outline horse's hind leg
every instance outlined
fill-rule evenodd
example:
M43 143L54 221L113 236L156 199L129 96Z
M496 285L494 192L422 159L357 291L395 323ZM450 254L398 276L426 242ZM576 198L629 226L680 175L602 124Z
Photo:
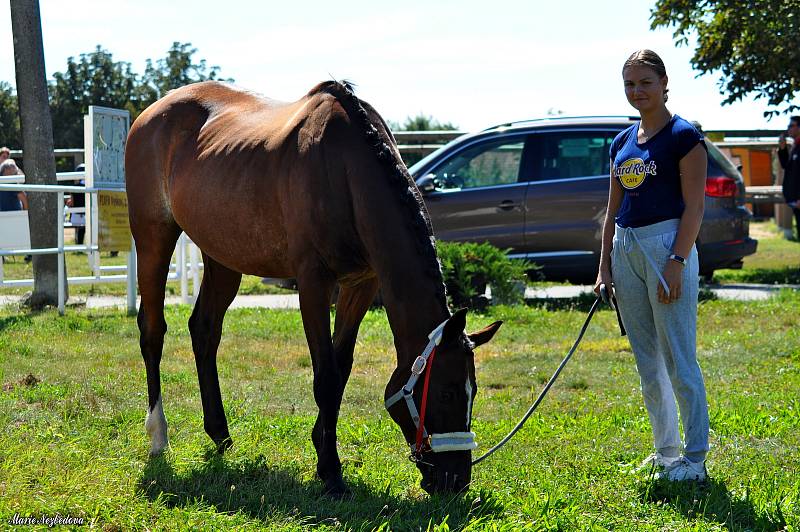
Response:
M229 269L203 254L204 272L199 295L189 322L200 388L204 419L204 429L217 446L218 451L222 452L232 444L221 397L216 360L217 350L220 343L224 314L235 297L241 281L241 274Z
M365 314L375 297L378 287L377 279L372 278L355 286L341 287L336 307L333 343L334 354L340 378L339 405L351 372L353 360L353 355L359 326ZM312 440L319 456L322 456L323 430L321 411L317 418L312 435Z
M178 237L181 230L174 224L148 224L138 227L133 227L138 258L137 271L141 300L137 321L140 332L140 346L145 365L148 390L148 412L145 423L151 446L150 455L157 455L167 446L167 425L163 410L160 381L160 363L162 355L164 337L167 327L164 317L164 295L170 260Z

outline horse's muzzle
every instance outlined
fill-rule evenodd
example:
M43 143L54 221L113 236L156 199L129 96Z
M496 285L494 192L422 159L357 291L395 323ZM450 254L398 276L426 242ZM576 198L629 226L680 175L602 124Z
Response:
M466 490L471 480L471 452L462 452L425 453L421 462L416 463L422 474L420 485L423 490L430 494L439 493L456 493Z
M421 488L429 494L444 493L457 493L465 491L470 482L470 472L460 474L446 471L441 471L433 474L427 479L424 476L420 484Z

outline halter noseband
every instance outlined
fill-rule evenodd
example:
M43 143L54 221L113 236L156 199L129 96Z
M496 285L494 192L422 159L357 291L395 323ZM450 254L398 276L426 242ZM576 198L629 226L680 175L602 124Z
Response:
M410 377L403 387L384 402L387 410L404 398L411 418L417 428L415 442L411 444L411 452L410 459L415 462L421 459L423 452L431 451L436 452L473 450L477 447L474 432L454 432L434 434L429 435L424 425L429 382L431 371L426 373L421 402L421 414L417 409L413 399L414 388L421 374L425 371L429 361L432 366L437 346L440 344L447 320L445 320L428 335L429 341L423 351L412 364Z

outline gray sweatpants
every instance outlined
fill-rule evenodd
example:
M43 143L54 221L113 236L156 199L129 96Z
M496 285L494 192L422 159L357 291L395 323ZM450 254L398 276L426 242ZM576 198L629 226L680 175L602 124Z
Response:
M682 293L679 299L669 304L659 303L657 295L659 276L663 271L675 241L679 220L675 219L637 228L616 227L611 257L613 282L622 320L630 341L639 373L644 401L651 423L656 449L665 456L672 457L678 456L682 449L675 398L679 407L685 435L684 455L693 462L703 461L708 450L709 420L706 393L702 374L696 358L696 338L697 306L699 286L697 249L693 247L683 270Z

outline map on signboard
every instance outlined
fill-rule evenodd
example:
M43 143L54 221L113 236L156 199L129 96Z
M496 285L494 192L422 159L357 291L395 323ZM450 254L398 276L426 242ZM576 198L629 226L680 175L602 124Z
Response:
M91 132L92 166L93 186L101 188L124 188L125 184L124 159L125 147L130 120L128 111L91 106L89 111Z

